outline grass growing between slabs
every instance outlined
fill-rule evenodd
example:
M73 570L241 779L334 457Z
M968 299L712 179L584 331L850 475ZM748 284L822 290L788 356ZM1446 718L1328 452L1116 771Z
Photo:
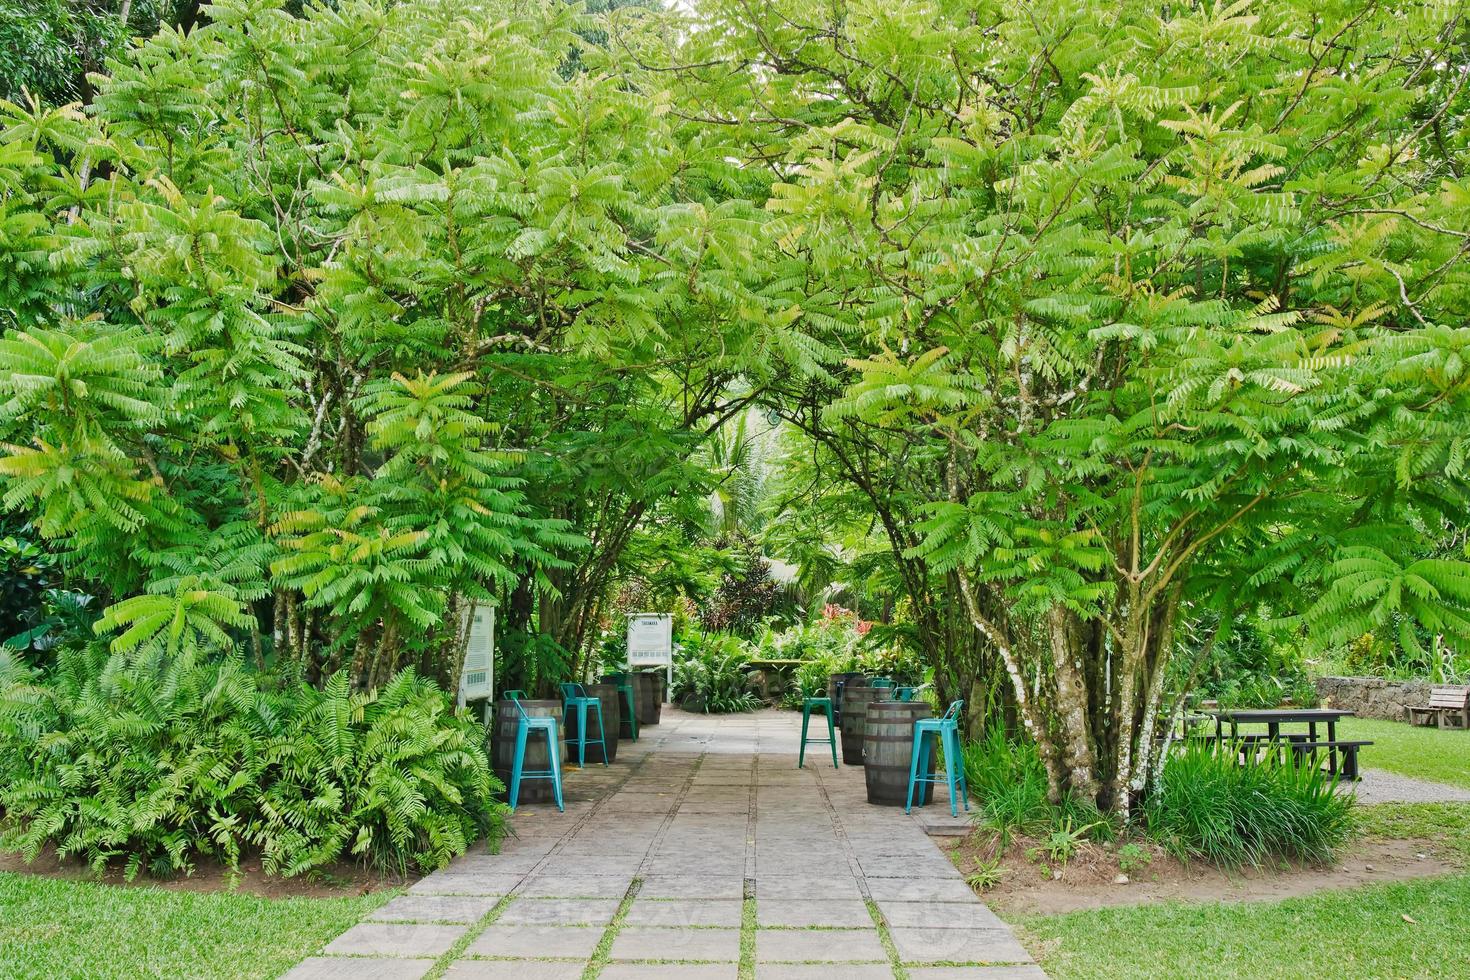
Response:
M1470 875L1364 887L1269 903L1171 903L1095 910L1021 920L1025 937L1044 969L1057 980L1127 976L1170 977L1229 976L1237 978L1275 978L1284 976L1407 977L1465 976L1470 969L1470 929L1466 929L1466 909L1470 909Z
M1470 789L1470 732L1417 727L1399 722L1347 717L1337 724L1338 738L1349 740L1369 739L1375 743L1360 750L1360 763L1363 767L1382 769L1401 775Z
M756 900L747 884L742 900L740 949L737 980L755 980L756 955L756 939L758 923Z
M349 898L263 898L245 894L203 893L108 885L0 873L0 969L6 976L120 978L147 976L187 976L219 978L253 978L277 976L321 947L392 896L390 891Z

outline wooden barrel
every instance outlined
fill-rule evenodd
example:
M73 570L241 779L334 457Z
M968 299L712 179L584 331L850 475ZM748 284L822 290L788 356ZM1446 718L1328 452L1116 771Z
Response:
M517 732L520 716L514 700L496 701L492 734L492 762L497 776L506 787L507 798L509 793ZM565 733L563 705L560 700L524 700L521 705L530 717L555 717L558 723L558 740L564 739ZM550 768L546 736L532 733L528 738L523 771L544 771ZM555 799L552 781L544 779L523 780L519 796L519 803L551 802ZM566 759L565 742L561 740L558 749L564 767Z
M633 733L632 723L637 717L637 682L632 680L629 674L629 684L633 687L633 712L628 711L626 698L619 694L616 698L619 711L619 723L617 727L617 737L621 739L633 739ZM603 676L602 683L613 687L615 692L619 682L616 675L610 674ZM610 729L612 722L608 722Z
M583 685L587 695L598 699L602 710L604 734L607 750L607 763L616 761L621 715L620 700L615 684L599 683ZM586 748L586 759L589 764L595 762L600 764L604 761L602 747L590 743ZM575 740L578 724L576 713L567 718L567 736ZM598 732L595 717L589 715L589 738L597 738ZM575 752L575 741L568 744L569 759Z
M866 720L863 744L863 760L868 803L877 805L900 806L906 804L912 754L914 725L919 719L931 717L932 711L928 703L879 700L866 704ZM923 784L915 788L914 804L928 804L932 800L933 784ZM927 766L927 774L932 776L935 771L935 752L931 752Z
M843 761L845 765L862 765L863 740L865 733L866 707L870 703L887 695L886 689L848 684L843 688L842 705L842 733L841 738Z
M662 671L642 671L633 673L634 688L638 722L640 726L658 725L660 720L664 679Z
M832 703L834 714L834 724L841 728L841 694L847 684L862 685L866 683L866 676L857 672L846 672L830 675L827 690L828 696Z

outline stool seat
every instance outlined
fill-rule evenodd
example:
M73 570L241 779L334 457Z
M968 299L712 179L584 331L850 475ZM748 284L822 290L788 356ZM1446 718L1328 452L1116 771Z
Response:
M914 724L913 746L905 812L911 812L916 788L921 784L945 782L948 786L951 814L957 816L957 794L965 810L969 810L967 779L965 775L963 751L960 744L958 718L963 705L963 700L955 700L941 718L918 719ZM936 741L944 749L946 770L927 776L931 743Z
M569 719L574 711L578 719L578 732L575 740L569 735L566 740L569 744L575 741L578 748L578 768L584 768L586 747L588 743L601 746L604 767L608 766L608 757L600 698L588 697L582 685L574 683L562 683L560 687L563 694L564 712ZM595 713L598 730L598 738L588 738L588 711Z
M803 712L801 742L799 753L798 768L804 768L804 759L805 749L808 743L826 743L830 746L834 768L839 768L837 756L833 706L831 697L820 696L803 698ZM828 733L826 738L808 738L808 727L812 711L819 711L825 715Z
M524 779L548 779L552 781L557 809L564 812L560 758L561 742L559 737L557 721L554 717L529 716L520 702L525 692L515 690L505 692L505 696L515 704L520 716L518 722L512 768L511 782L508 792L508 803L511 810L515 810L518 804L521 784ZM546 735L550 768L546 770L525 770L524 765L528 740L533 733Z

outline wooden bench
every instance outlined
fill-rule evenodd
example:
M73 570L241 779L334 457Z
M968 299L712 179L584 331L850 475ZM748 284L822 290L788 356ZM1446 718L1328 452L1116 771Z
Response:
M1372 745L1373 741L1363 740L1306 741L1291 740L1292 741L1276 743L1292 750L1293 756L1297 765L1303 764L1308 758L1315 759L1319 750L1329 751L1329 770L1340 779L1356 780L1359 776L1357 754L1359 748ZM1337 756L1341 756L1341 767L1337 767Z
M1470 686L1450 686L1434 687L1431 691L1430 704L1422 706L1406 706L1410 723L1424 727L1436 726L1444 728L1470 729Z

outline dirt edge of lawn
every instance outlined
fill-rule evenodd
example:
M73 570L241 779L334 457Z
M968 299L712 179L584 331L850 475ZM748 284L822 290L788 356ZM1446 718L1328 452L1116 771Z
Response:
M266 875L257 857L241 860L240 873L235 877L223 864L211 861L199 861L192 874L162 879L141 872L131 883L125 880L120 862L110 866L99 879L85 862L74 859L58 859L54 851L49 848L29 864L16 852L0 852L0 871L34 877L126 887L148 887L172 891L205 892L225 892L269 898L305 897L310 898L343 898L403 888L418 880L419 874L401 877L384 875L349 862L340 862L320 871L292 878Z
M1124 873L1116 846L1084 844L1062 869L1033 852L1034 842L1020 838L1009 847L1001 861L1001 880L980 893L985 903L1007 919L1035 915L1053 915L1098 908L1143 905L1161 902L1273 901L1378 883L1405 881L1449 875L1462 870L1463 863L1454 851L1433 840L1359 836L1350 841L1331 867L1291 862L1226 870L1202 861L1182 862L1150 843L1133 842L1147 857L1147 864L1135 856ZM994 859L994 835L978 830L946 846L952 861L967 877Z

